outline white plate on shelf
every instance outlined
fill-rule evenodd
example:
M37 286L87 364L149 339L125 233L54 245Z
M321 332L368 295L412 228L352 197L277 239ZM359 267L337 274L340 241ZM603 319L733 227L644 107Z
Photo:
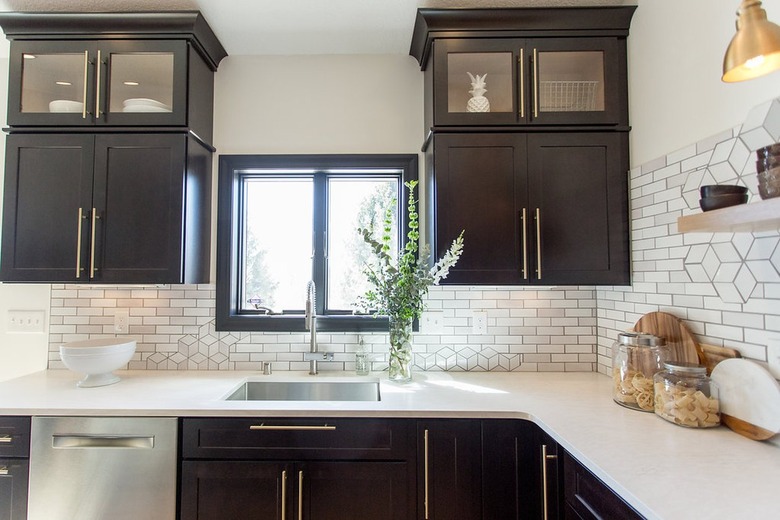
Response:
M49 111L53 113L79 113L83 111L83 103L78 101L66 100L54 100L49 103Z
M149 105L134 105L130 106L126 106L123 108L123 112L128 113L170 113L172 109Z
M126 107L137 106L154 106L163 109L166 111L171 111L171 107L168 105L153 99L145 98L131 98L123 101L123 105Z

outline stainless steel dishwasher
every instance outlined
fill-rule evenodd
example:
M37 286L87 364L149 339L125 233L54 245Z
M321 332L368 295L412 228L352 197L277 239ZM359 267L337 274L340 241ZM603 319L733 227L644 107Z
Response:
M173 418L87 417L33 417L31 435L28 520L174 520L176 516L177 464L177 420Z

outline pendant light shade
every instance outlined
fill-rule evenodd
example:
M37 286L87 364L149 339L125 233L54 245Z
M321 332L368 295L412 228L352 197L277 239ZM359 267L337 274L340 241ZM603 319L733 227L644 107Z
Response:
M724 58L722 81L727 82L736 82L755 78L776 70L780 69L780 26L768 21L766 12L761 6L762 2L758 0L743 0L737 12L737 32L729 44Z

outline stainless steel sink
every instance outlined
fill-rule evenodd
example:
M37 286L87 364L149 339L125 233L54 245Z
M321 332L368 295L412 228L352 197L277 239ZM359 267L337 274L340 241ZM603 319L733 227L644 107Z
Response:
M379 381L246 381L223 399L230 401L265 400L290 401L380 401Z

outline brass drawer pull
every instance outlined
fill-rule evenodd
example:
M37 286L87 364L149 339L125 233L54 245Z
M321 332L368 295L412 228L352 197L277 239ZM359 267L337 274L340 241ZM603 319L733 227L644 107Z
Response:
M8 434L3 434L1 435L0 436L0 443L12 443L13 441L13 436Z
M302 469L298 474L298 520L303 520L303 481L304 477Z
M311 426L301 425L269 425L261 424L259 425L252 425L248 428L251 430L283 431L332 431L336 430L336 426L326 425L315 425Z
M0 466L0 475L8 475L9 473L8 467L6 466Z
M424 519L429 520L429 430L425 428L424 433Z
M282 481L281 500L281 520L286 520L286 498L287 476L287 471L283 469L281 476Z

